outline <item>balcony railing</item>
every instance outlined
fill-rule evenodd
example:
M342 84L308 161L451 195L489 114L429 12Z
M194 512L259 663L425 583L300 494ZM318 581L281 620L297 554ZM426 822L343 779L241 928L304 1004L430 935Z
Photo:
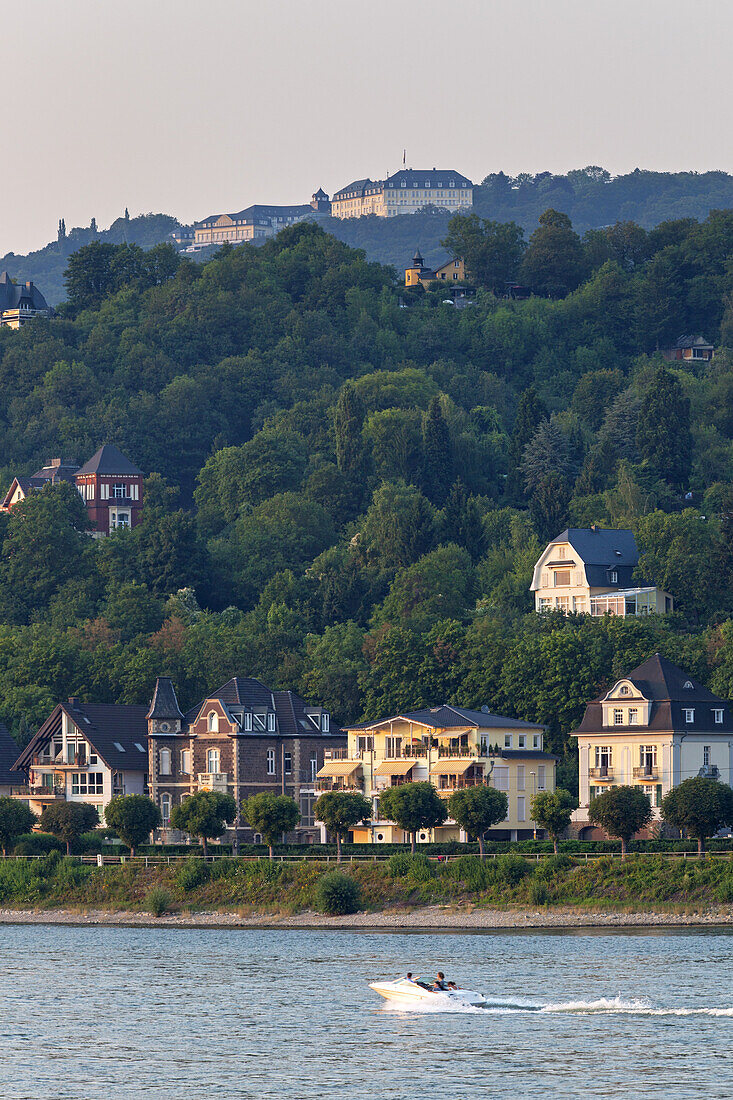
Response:
M634 779L639 779L654 780L658 779L659 774L657 765L646 765L633 768L633 775Z
M226 793L228 777L228 773L197 773L198 786L198 790L220 791Z
M65 798L65 787L61 784L55 784L51 787L43 784L33 784L23 788L13 788L13 794L17 789L19 797L23 797L46 798L50 800ZM24 794L20 793L23 790Z
M320 793L335 791L354 792L356 791L361 792L364 788L364 778L344 777L333 778L325 777L320 779L316 780L316 791Z
M597 767L589 768L589 777L596 780L607 781L611 781L613 778L613 768L610 766L601 766Z
M455 791L471 787L484 786L485 784L483 778L476 777L474 778L459 779L454 783L441 784L438 788L438 794L442 797L447 797Z

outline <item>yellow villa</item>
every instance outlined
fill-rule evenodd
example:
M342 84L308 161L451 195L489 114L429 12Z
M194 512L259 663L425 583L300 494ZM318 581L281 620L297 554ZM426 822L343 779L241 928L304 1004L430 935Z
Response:
M353 830L354 843L401 843L409 839L394 823L379 818L379 796L386 788L410 782L430 780L445 799L456 789L486 784L507 793L509 804L507 819L488 832L496 839L521 839L533 836L536 827L530 816L531 799L537 791L554 790L557 757L543 750L544 726L491 714L488 709L477 711L445 705L395 715L347 728L348 747L343 754L337 751L317 773L317 791L342 790L363 792L373 803L372 821ZM417 834L420 842L468 839L455 822L448 820L443 826Z
M362 179L354 181L334 194L331 205L332 216L336 218L351 218L369 215L388 217L417 212L427 206L434 206L453 212L467 212L473 204L473 184L468 178L452 170L440 170L436 169L414 170L405 168L383 180Z
M577 737L579 752L579 808L573 815L573 822L582 837L594 832L588 820L588 802L603 791L618 785L640 785L649 798L658 820L660 802L672 787L693 776L705 776L730 784L733 777L733 719L730 703L714 695L693 678L660 655L656 654L616 682L597 699L588 704L582 722L571 736Z
M594 616L608 614L619 616L669 613L673 610L672 596L653 586L634 586L633 578L640 556L631 530L602 529L592 525L586 529L567 529L549 543L535 565L531 589L535 595L535 611L559 610L569 613L588 613Z

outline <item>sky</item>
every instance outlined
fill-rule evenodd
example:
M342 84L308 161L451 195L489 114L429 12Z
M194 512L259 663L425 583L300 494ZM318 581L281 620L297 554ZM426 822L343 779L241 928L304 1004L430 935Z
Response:
M1 155L0 252L24 253L53 239L61 216L68 227L96 222L103 229L122 213L169 212L185 222L256 203L305 203L319 186L331 194L354 178L383 176L400 168L405 148L409 167L453 168L478 181L491 172L561 172L597 163L617 175L638 167L657 170L733 170L729 124L733 103L730 57L733 5L729 0L310 0L35 0L31 5L6 5L0 51L5 107Z

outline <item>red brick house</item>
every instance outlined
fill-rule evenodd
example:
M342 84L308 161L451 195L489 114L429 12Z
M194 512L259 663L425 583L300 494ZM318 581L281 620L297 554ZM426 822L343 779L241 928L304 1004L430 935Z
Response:
M295 839L308 843L320 835L313 818L313 805L317 797L315 777L335 749L345 749L347 741L341 730L331 728L330 715L323 707L310 704L291 691L273 691L254 678L234 677L184 715L179 708L172 680L165 677L158 678L148 715L149 781L151 798L159 805L164 823L162 834L165 838L172 808L190 795L202 790L214 790L233 795L237 804L252 795L265 791L292 796L300 806L301 820ZM247 842L256 838L244 822L237 822L237 836Z
M117 528L136 526L141 520L143 499L143 474L114 444L104 444L85 465L79 468L73 460L53 459L30 477L16 476L0 505L0 511L7 512L31 492L66 481L75 483L85 503L96 536L105 536Z

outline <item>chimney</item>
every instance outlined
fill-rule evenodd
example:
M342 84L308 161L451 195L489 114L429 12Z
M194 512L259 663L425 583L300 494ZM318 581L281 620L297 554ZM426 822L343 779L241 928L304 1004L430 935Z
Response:
M79 697L68 697L68 705L73 709L78 709L79 703Z

